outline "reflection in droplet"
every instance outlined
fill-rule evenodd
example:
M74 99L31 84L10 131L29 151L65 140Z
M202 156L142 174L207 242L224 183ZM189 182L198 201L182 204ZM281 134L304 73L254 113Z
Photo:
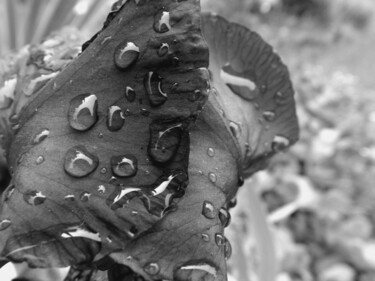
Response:
M214 219L216 215L215 209L214 205L210 202L209 201L205 201L203 202L202 211L202 215L209 219Z
M80 131L85 131L89 129L96 123L98 119L97 114L97 110L98 104L96 95L85 94L81 94L72 99L70 103L68 118L70 126L74 129Z
M134 89L132 87L128 86L127 86L125 90L125 95L126 99L130 102L134 102L136 98L136 93Z
M135 156L131 155L120 155L118 156L113 156L111 159L111 165L113 174L119 177L131 177L136 175L138 169L137 166L137 160Z
M162 43L162 45L160 47L158 51L158 55L161 57L166 55L169 51L169 45L166 43Z
M156 263L151 263L147 264L144 268L145 272L151 275L155 275L159 273L160 269L159 265Z
M35 162L36 162L37 165L39 165L45 161L43 160L45 160L43 156L38 156Z
M144 86L151 106L159 106L165 103L167 99L167 93L164 92L162 88L162 79L157 73L153 72L150 72L145 75L144 80Z
M216 174L211 172L211 173L208 174L209 179L212 183L216 183L217 179L217 178Z
M23 195L24 201L30 205L35 206L40 205L44 203L46 199L46 196L41 193L43 192L32 190L28 190L30 191L26 191Z
M38 144L42 142L44 140L49 136L50 132L48 129L43 129L41 132L36 135L33 139L32 144Z
M155 16L154 20L154 24L153 26L155 31L159 33L164 33L169 31L170 29L171 31L170 18L170 13L166 11L162 11L161 9Z
M208 148L207 152L208 156L213 157L215 156L215 150L212 148Z
M126 69L130 66L138 59L140 51L138 46L135 43L131 42L124 41L118 45L115 50L114 55L114 61L116 66L121 69Z
M11 221L8 219L4 219L0 221L0 231L2 231L6 229L11 226Z
M288 146L289 148L290 143L289 139L285 138L287 137L279 136L275 136L272 142L271 146L273 151L277 152L285 150Z
M90 174L95 171L99 163L99 160L97 156L91 153L83 146L75 146L67 151L65 156L64 167L65 171L71 176L79 178L84 177Z
M219 218L223 226L223 227L227 227L229 225L231 218L230 214L227 209L223 208L222 207L219 211Z
M123 126L125 122L125 117L123 114L122 109L118 106L114 106L116 105L109 107L108 111L107 120L107 126L110 131L116 131L120 130Z
M216 235L215 233L215 241L217 245L217 246L221 246L225 244L226 239L225 238L221 233L217 233Z

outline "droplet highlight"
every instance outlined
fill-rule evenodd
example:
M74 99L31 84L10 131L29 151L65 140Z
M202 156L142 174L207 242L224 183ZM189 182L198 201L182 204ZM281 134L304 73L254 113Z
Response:
M71 100L69 109L68 118L70 126L74 129L80 131L85 131L90 129L98 120L97 111L98 104L96 95L82 94L77 96Z
M117 156L113 156L111 159L111 166L113 174L117 176L118 177L131 177L136 175L138 169L137 164L137 160L135 156L131 155L121 155Z
M116 66L120 69L124 70L131 66L138 59L140 51L138 46L135 43L131 42L124 41L118 45L115 50L114 55L114 61Z
M202 215L209 219L214 219L216 217L216 213L214 205L210 202L208 201L204 201L203 204L202 211Z
M125 117L123 114L122 109L118 106L114 106L116 105L109 107L108 111L107 120L107 126L110 131L116 131L120 130L123 126L125 122Z
M66 173L73 177L81 178L87 176L93 172L98 167L99 161L98 157L90 152L83 146L75 146L67 151L65 158L64 165L64 169Z
M151 106L160 106L166 102L167 98L168 98L167 93L164 92L162 88L162 79L157 73L153 72L150 72L145 75L144 80L144 86Z

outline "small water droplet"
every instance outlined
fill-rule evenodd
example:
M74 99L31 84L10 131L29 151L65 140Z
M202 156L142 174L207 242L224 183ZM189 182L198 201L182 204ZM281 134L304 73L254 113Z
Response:
M209 235L205 233L201 234L202 239L206 242L209 242L210 240Z
M264 113L263 111L263 115L264 119L270 122L274 121L275 119L275 113L271 111L265 111Z
M214 219L216 215L215 209L214 205L210 202L208 201L204 201L203 204L202 211L202 215L209 219Z
M121 69L126 69L132 65L138 59L140 51L138 46L134 43L132 42L124 41L118 45L115 50L114 55L114 61L116 66Z
M180 59L177 57L173 57L172 60L172 64L175 68L176 67L179 65Z
M211 173L208 174L209 178L209 179L212 183L216 183L217 179L217 178L216 174L211 172Z
M230 223L231 218L230 214L227 209L223 208L222 207L219 211L219 218L224 228L228 226Z
M158 52L159 57L162 57L166 55L169 51L169 45L166 43L162 43L162 44L159 49Z
M118 181L116 177L112 176L109 180L108 183L113 185L117 185L118 183Z
M110 36L108 36L104 38L101 43L103 46L107 41L111 40L112 37Z
M286 100L286 99L283 93L279 91L279 93L278 91L275 95L275 102L278 104L283 104Z
M198 262L190 262L178 268L174 273L173 280L192 280L192 276L198 277L194 280L217 280L217 268L210 263L201 261L202 262L196 263Z
M91 194L87 192L82 192L80 196L80 200L83 202L88 202L89 198L90 198Z
M102 194L104 194L106 191L106 187L103 185L99 185L98 188L98 192Z
M11 226L11 221L8 219L4 219L0 221L0 231L2 231L6 229Z
M194 92L190 92L190 94L188 96L188 100L191 102L195 102L202 99L202 95L203 96L201 91L199 90L195 90Z
M231 244L227 238L225 238L224 249L224 255L226 260L227 260L231 257L232 253L232 248Z
M103 133L99 133L98 136L98 138L103 138L104 134L103 136Z
M167 98L167 93L164 92L162 88L162 79L157 73L153 72L150 72L145 75L144 80L144 86L151 106L160 106L166 102Z
M134 102L136 98L136 93L134 89L132 87L128 86L127 86L125 90L125 95L126 99L130 102Z
M229 124L230 130L233 136L238 139L241 135L242 131L240 124L236 123L237 122L230 121Z
M17 159L17 165L20 165L25 158L26 154L26 152L22 153L21 153Z
M103 167L100 171L101 174L106 174L107 172L107 168Z
M40 133L36 134L36 135L33 139L32 144L38 144L42 142L44 140L49 136L50 132L48 129L43 129Z
M146 117L148 117L150 115L150 111L144 108L141 108L140 110L140 114Z
M289 148L290 143L289 139L285 138L287 137L279 136L275 136L272 142L271 146L273 151L278 152L285 150L288 146Z
M19 116L16 114L12 114L9 118L10 123L15 124L13 123L18 123L19 119Z
M8 201L10 199L13 194L15 190L15 185L13 183L9 183L11 184L5 189L4 194L4 201Z
M118 106L114 106L116 105L109 107L108 111L107 120L107 126L110 131L116 131L120 130L123 126L125 122L125 117L123 114L122 109Z
M67 201L70 201L71 202L75 200L75 195L70 194L65 196L64 195L64 199Z
M91 153L83 146L75 146L67 151L65 156L64 167L65 170L70 176L79 178L84 177L90 174L95 171L99 164L99 160L97 156Z
M113 174L114 174L119 177L131 177L136 175L138 169L137 166L137 160L135 156L131 155L121 155L117 156L113 156L111 159L111 165Z
M237 182L238 187L239 187L243 186L244 182L244 179L241 175L238 179L238 184Z
M208 148L207 152L208 156L213 157L215 156L215 150L212 148Z
M32 190L28 190L30 191L26 191L23 195L24 201L30 205L35 206L40 205L44 203L46 199L46 196L41 193L43 192Z
M20 128L20 124L13 124L15 125L11 125L13 126L11 127L14 132L18 131Z
M85 131L89 129L96 123L98 119L97 114L97 110L98 104L96 95L85 94L81 94L72 99L70 103L68 118L70 126L74 129L80 131Z
M159 33L164 33L169 31L170 29L171 31L170 18L170 13L166 11L160 10L155 16L154 20L154 24L153 26L155 31Z
M45 159L44 158L43 156L38 156L36 160L36 164L39 165L43 163Z
M156 263L150 263L148 264L144 267L144 271L148 274L153 275L155 275L159 273L160 269L159 265Z
M228 203L228 208L234 208L237 204L237 198L232 198Z
M225 240L226 240L224 236L220 233L216 233L218 234L215 234L215 241L217 245L217 246L221 246L225 244Z

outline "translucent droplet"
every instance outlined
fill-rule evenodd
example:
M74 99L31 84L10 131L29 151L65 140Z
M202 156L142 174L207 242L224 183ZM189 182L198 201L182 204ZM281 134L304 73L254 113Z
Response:
M98 188L98 192L102 194L104 194L106 191L106 187L103 185L99 185Z
M216 217L216 213L214 205L210 202L208 201L204 201L203 204L202 211L202 215L209 219L214 219Z
M273 151L277 152L285 150L288 146L289 148L290 143L289 139L285 138L287 137L279 136L275 136L272 142L271 146Z
M263 115L264 119L270 122L274 121L275 119L275 113L271 111L265 111L264 113L263 111Z
M136 175L138 169L137 166L137 160L135 156L131 155L120 155L118 156L113 156L111 159L111 166L113 174L119 177L131 177Z
M123 126L125 121L125 117L123 114L122 109L118 106L114 106L116 105L109 107L108 111L107 120L107 126L110 131L116 131L120 130Z
M163 91L162 86L162 79L157 73L153 72L150 72L145 75L144 80L144 86L151 106L160 106L166 102L167 98L167 94Z
M170 13L166 11L162 11L162 10L156 14L154 20L154 24L153 26L155 31L159 33L164 33L169 31L170 29L171 31L170 18Z
M140 51L138 46L134 43L132 42L124 41L118 45L115 50L114 55L114 61L116 66L121 69L126 69L129 67L138 59Z
M208 174L209 178L209 179L212 183L216 183L217 179L217 178L216 174L211 172L211 173Z
M150 263L148 264L144 267L144 271L148 274L153 275L155 275L159 273L160 269L159 265L156 263Z
M88 202L89 198L90 198L91 194L87 192L82 192L80 196L80 200L83 202Z
M232 253L232 248L231 244L227 238L225 238L224 249L224 255L226 260L227 258L227 260L231 257Z
M45 159L44 158L43 156L38 156L35 162L36 162L37 165L39 165L43 163Z
M101 174L106 174L107 172L107 168L103 167L100 171Z
M79 178L87 176L93 172L98 167L99 161L98 157L90 152L83 146L75 146L67 151L65 156L64 167L65 170L70 176Z
M208 156L213 157L215 156L215 150L212 148L208 148L207 152Z
M182 138L184 130L182 123L173 124L169 123L159 122L155 122L150 125L150 133L151 135L149 141L148 152L151 158L155 161L159 163L165 163L169 161L173 158L176 153Z
M230 129L233 136L238 139L241 135L242 131L240 124L239 124L235 122L231 121L229 124Z
M216 235L215 233L215 241L217 245L217 246L221 246L225 244L226 239L225 238L221 233L217 233Z
M158 55L161 57L166 56L164 55L168 54L169 50L169 45L166 43L162 43L162 44L159 49L158 51Z
M44 203L46 199L46 196L41 193L43 192L32 190L28 190L30 191L26 191L23 195L24 201L30 205L35 206L40 205Z
M44 140L49 136L50 132L48 129L43 129L40 133L36 134L36 135L33 139L32 144L38 144L42 142Z
M134 102L136 98L136 93L134 89L129 86L127 86L125 90L125 95L126 99L130 102Z
M230 222L231 218L230 214L227 209L223 208L222 207L219 211L219 218L224 228L228 226Z
M2 231L6 229L11 226L11 221L8 219L4 219L0 221L0 231Z
M98 119L97 114L97 110L98 104L96 95L85 94L81 94L72 99L70 103L68 118L70 126L74 129L80 131L85 131L89 129L96 123Z
M205 233L201 234L202 239L206 242L209 242L210 240L209 235Z

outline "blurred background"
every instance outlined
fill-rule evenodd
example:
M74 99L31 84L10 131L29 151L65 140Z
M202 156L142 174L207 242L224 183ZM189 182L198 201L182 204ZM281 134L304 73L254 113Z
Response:
M295 89L301 132L300 141L289 151L276 156L271 162L269 168L246 182L240 193L237 204L232 210L232 222L226 233L233 246L233 254L229 262L229 281L366 281L375 280L375 78L375 0L202 0L202 9L220 14L257 32L275 48L289 68ZM98 31L111 7L112 1L96 0L0 0L0 74L9 73L9 58L13 58L25 44L39 43L50 33L64 27L66 31L60 35L81 44ZM0 92L6 86L11 88L9 76L0 75ZM1 188L5 186L10 176L4 168L0 173ZM0 95L0 108L5 108L7 100ZM1 280L8 281L6 274L3 269L0 273Z

